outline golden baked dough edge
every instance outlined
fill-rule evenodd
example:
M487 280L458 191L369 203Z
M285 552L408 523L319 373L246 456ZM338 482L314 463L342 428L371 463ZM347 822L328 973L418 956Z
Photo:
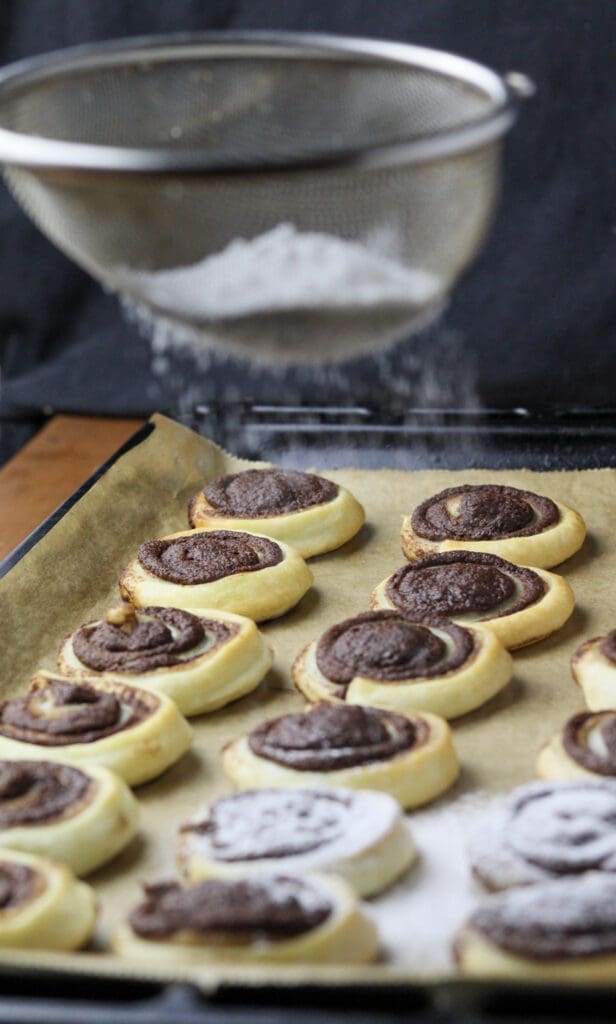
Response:
M459 550L474 551L497 555L516 564L536 568L548 569L562 563L580 549L586 537L586 526L583 518L577 511L559 502L555 502L560 514L558 521L540 533L524 537L514 537L497 540L451 540L433 541L419 536L412 528L410 515L403 518L401 540L403 553L411 561L430 554Z
M338 485L338 493L334 499L293 512L270 516L250 517L232 517L216 513L201 490L189 504L189 521L192 527L208 530L221 529L260 533L290 545L305 559L337 549L358 533L365 521L365 512L363 507L348 490Z

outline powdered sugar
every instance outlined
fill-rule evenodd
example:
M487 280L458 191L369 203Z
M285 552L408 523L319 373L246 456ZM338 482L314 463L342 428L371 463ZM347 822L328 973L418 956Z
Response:
M268 872L289 871L293 872L327 870L342 858L350 858L363 855L388 834L400 818L397 802L387 794L331 787L315 788L308 789L265 789L241 792L233 796L216 801L207 816L205 828L200 828L199 823L204 821L204 815L196 815L197 830L184 833L184 841L190 844L196 854L217 862L238 864L244 862Z
M302 361L329 360L356 354L363 348L378 346L403 337L416 322L424 323L426 310L434 312L443 289L438 277L426 270L409 268L392 256L400 247L392 227L361 243L320 232L302 232L291 224L284 223L253 239L234 238L225 249L191 265L147 273L117 267L109 283L132 302L139 318L158 334L162 323L174 342L182 346L217 345L237 349L256 358L273 357Z
M580 877L559 879L517 889L493 896L482 905L473 917L473 925L490 939L515 954L546 958L593 955L616 951L616 877L590 871Z
M466 795L454 802L415 813L408 819L421 859L409 875L379 899L367 905L367 911L378 926L386 959L397 966L411 967L418 975L449 971L453 968L452 943L456 932L476 907L479 893L472 876L466 852L468 836L477 823L495 804L494 800L481 793Z
M610 871L616 870L616 834L613 823L616 818L616 784L609 781L536 783L516 788L506 801L481 823L470 839L470 855L478 874L488 887L496 889L528 884L568 874L577 874L592 869Z

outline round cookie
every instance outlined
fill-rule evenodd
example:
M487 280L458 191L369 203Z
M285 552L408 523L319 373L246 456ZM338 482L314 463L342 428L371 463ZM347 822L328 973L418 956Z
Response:
M215 962L248 963L300 963L361 964L371 962L377 954L378 941L375 926L361 911L351 890L341 879L317 875L301 877L262 876L246 879L212 879L184 889L174 882L145 887L145 898L116 933L113 945L117 955L166 967L187 964L202 965Z
M372 706L403 714L427 711L447 719L455 718L480 706L502 689L511 678L513 667L512 659L492 631L478 627L462 627L440 618L414 622L398 612L389 610L365 613L337 624L325 632L319 640L308 645L297 658L292 669L294 683L310 702L348 703Z
M616 629L606 635L590 639L582 643L575 652L571 661L572 676L582 689L587 706L593 711L616 708Z
M334 550L352 538L362 526L366 517L362 506L346 489L320 476L310 473L272 468L268 469L253 469L217 478L209 483L191 501L189 507L189 525L210 530L226 530L255 531L291 545L304 558Z
M402 549L410 560L435 553L463 549L494 554L521 565L543 568L549 568L567 559L580 548L584 541L586 531L584 521L577 511L546 497L513 487L490 485L463 485L443 490L420 504L411 515L404 518L402 530Z
M27 695L0 703L0 757L10 759L25 758L99 764L114 771L130 785L137 785L155 778L184 754L192 743L192 729L169 698L111 679L84 678L78 681L40 670L33 678Z
M461 625L488 625L507 649L516 649L544 639L560 628L572 613L575 601L572 589L562 577L544 570L515 565L495 555L469 551L431 555L401 567L374 590L371 601L373 607L395 609L413 619L421 621L430 615L441 615Z
M260 621L280 616L297 604L312 584L312 574L299 554L290 546L255 533L224 530L192 530L145 542L140 546L137 557L125 568L120 580L121 595L136 607L161 606L186 609L196 614L206 614L212 609L232 612Z
M416 852L397 802L386 793L324 787L309 789L267 789L245 790L233 796L217 800L181 828L176 857L182 874L191 883L212 877L241 878L258 874L303 875L315 871L335 874L345 879L359 895L370 895L384 890L403 873L415 859Z
M67 864L77 875L84 875L107 862L124 848L137 831L138 805L127 785L108 769L95 765L77 767L73 765L49 761L1 760L0 765L0 856L4 847L42 855Z
M570 718L562 729L552 737L539 753L536 768L538 776L545 779L611 778L616 780L616 712L610 710L597 712L582 712Z
M459 775L459 767L448 725L443 719L426 713L404 716L376 708L342 704L320 704L302 713L286 715L263 723L231 743L223 750L222 759L225 772L238 788L269 787L302 788L322 785L376 790L389 793L407 810L430 802L451 786Z
M77 880L68 867L45 858L12 850L0 850L0 947L68 951L79 949L87 943L93 932L97 909L95 893L90 886Z
M577 982L612 982L616 969L616 877L590 872L580 877L555 880L491 896L475 911L457 936L454 950L460 973L468 977Z
M616 872L616 783L611 781L577 780L572 781L536 782L519 787L487 815L474 832L469 845L469 855L474 874L486 888L493 891L531 884L590 871Z
M252 620L246 617L220 611L208 611L204 617L178 608L147 607L140 611L126 604L108 611L105 619L84 624L63 639L58 658L59 670L68 676L100 676L126 682L163 694L172 699L183 714L190 716L216 710L254 690L270 669L273 659L271 648Z

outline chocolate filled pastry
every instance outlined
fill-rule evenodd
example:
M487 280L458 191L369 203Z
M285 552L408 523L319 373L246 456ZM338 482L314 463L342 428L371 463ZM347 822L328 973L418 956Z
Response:
M0 947L65 951L73 951L85 945L92 935L96 918L96 899L91 886L77 880L71 870L64 865L45 858L12 850L1 850L0 855Z
M192 883L211 877L239 878L255 874L303 874L316 871L336 874L346 879L361 896L382 891L401 875L415 859L415 849L397 802L386 793L324 787L309 789L264 789L246 790L231 797L220 799L201 811L181 829L176 856L182 875Z
M312 574L299 554L290 546L255 533L225 530L190 530L143 543L140 547L136 558L125 569L120 580L121 596L137 607L160 606L186 609L198 615L207 615L210 610L228 611L260 621L280 616L297 604L312 584Z
M503 688L513 675L512 659L492 631L479 627L462 627L441 618L434 618L415 623L399 612L388 610L364 613L330 627L318 640L308 645L297 658L292 669L294 683L310 702L346 703L372 706L399 713L430 712L449 720L479 707Z
M616 712L610 710L597 712L583 712L575 715L568 720L562 730L555 734L539 753L536 766L538 775L545 779L610 778L616 780Z
M559 879L491 896L476 910L458 934L454 948L457 963L462 974L471 977L492 977L588 982L613 981L616 970L616 877L594 872L579 877Z
M189 507L189 522L191 526L214 530L256 531L291 545L304 558L330 551L344 544L362 528L365 516L362 506L346 489L320 476L310 473L273 468L269 469L251 469L214 479L191 500Z
M616 781L580 781L535 782L517 788L478 825L469 844L469 853L474 873L487 889L499 890L592 871L616 872Z
M118 955L165 966L219 962L262 963L368 963L376 957L378 942L375 927L359 908L351 889L339 878L316 875L299 876L265 876L231 879L213 879L185 888L174 881L146 886L143 900L116 933L113 946Z
M124 848L137 831L138 804L124 782L112 772L98 765L80 766L41 760L1 760L0 765L0 856L4 847L45 856L67 864L77 875L84 875L108 861Z
M594 711L606 709L616 709L616 629L605 635L590 639L582 643L575 652L571 661L571 670L574 679L582 689L587 706Z
M110 679L85 678L77 680L42 671L33 676L28 694L0 703L0 758L31 758L100 764L114 771L130 785L137 785L156 777L186 752L192 742L192 731L170 698Z
M68 676L100 676L126 682L165 695L173 700L182 713L189 716L216 710L254 690L270 669L273 659L271 648L252 620L229 612L210 611L205 615L195 615L179 608L149 607L138 610L127 604L108 611L105 619L84 624L63 640L58 657L59 670Z
M325 785L384 791L390 794L405 808L413 808L429 802L451 786L459 774L459 768L448 725L442 718L425 713L402 715L376 708L355 705L323 703L302 713L286 715L260 724L249 733L227 745L222 756L224 770L238 788L269 787L299 788Z
M545 570L519 566L497 556L477 552L465 551L431 555L403 566L380 584L372 594L372 607L394 609L420 622L428 615L441 615L463 626L476 625L488 626L507 649L516 649L546 638L561 627L572 613L575 601L572 589L562 577Z
M463 549L494 554L521 565L543 568L549 568L562 562L576 552L583 544L586 531L584 521L576 511L547 497L513 487L491 485L464 485L446 489L420 504L411 515L404 518L402 530L402 547L406 556L411 560L435 553Z

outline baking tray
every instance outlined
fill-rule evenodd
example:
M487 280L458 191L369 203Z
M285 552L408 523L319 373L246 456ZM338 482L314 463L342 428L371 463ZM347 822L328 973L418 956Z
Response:
M360 468L401 468L416 469L478 467L507 468L518 466L543 470L616 466L616 410L553 409L534 411L524 409L484 411L273 406L244 403L231 406L205 405L178 419L241 456L301 467L318 461L322 467L353 464ZM222 986L214 996L204 996L189 985L168 985L28 969L0 970L0 1024L9 1021L79 1021L85 1024L114 1020L161 1022L209 1021L231 1024L289 1021L291 1015L301 1024L317 1021L326 1012L328 1020L372 1024L377 1021L466 1022L589 1020L614 1020L614 991L603 989L491 984L457 981L440 984L390 984L367 987L313 985L289 988ZM142 441L153 428L147 423L0 565L2 576L97 482L122 454Z

